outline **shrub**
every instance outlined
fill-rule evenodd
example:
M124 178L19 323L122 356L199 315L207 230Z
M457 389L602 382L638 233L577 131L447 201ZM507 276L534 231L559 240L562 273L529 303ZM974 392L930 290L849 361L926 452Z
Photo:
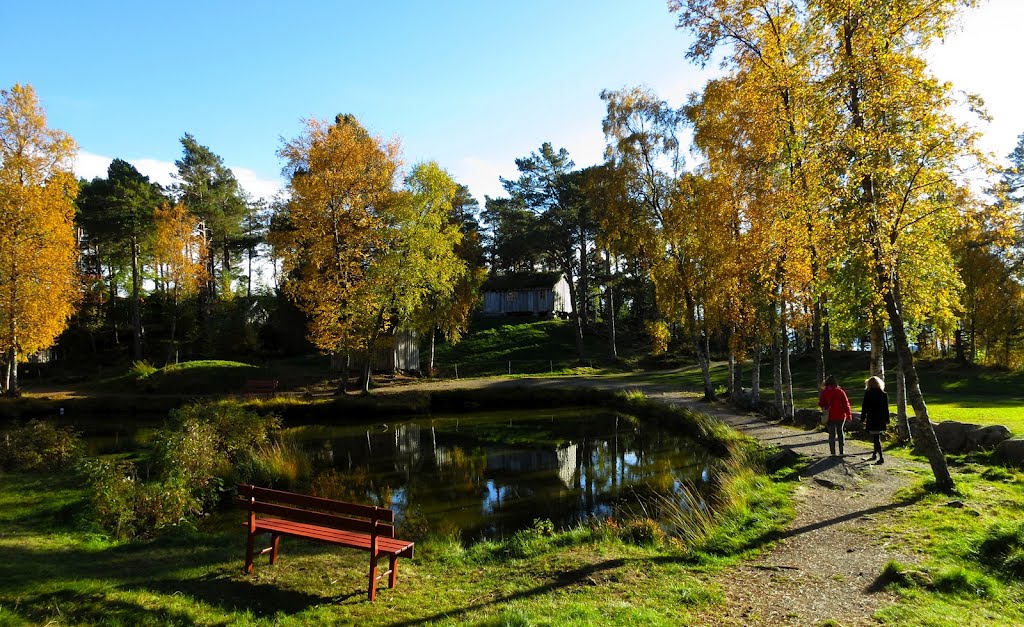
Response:
M223 498L225 482L255 468L266 469L267 473L291 474L286 465L274 464L269 434L280 425L277 417L257 415L231 403L188 405L172 413L172 424L158 431L153 438L154 479L145 482L140 479L135 465L125 461L93 460L82 465L92 487L91 509L96 523L115 539L128 539L147 535L159 529L203 515ZM252 458L260 459L261 453L270 460L251 464Z
M129 462L103 459L94 459L83 463L82 468L90 484L91 509L95 522L110 536L119 540L127 540L148 536L165 527L178 524L201 512L200 503L192 493L191 486L175 479L145 483L139 480L135 465Z
M665 543L666 535L659 524L655 521L649 518L638 518L626 522L620 531L620 537L626 542L640 546L655 546Z
M58 427L44 421L33 421L0 435L0 470L10 471L41 472L53 471L66 466L79 458L83 452L79 436L69 427Z
M298 445L289 440L261 444L251 451L244 449L237 454L232 480L239 483L249 483L266 487L293 488L297 482L309 480L312 469L312 462L309 454Z

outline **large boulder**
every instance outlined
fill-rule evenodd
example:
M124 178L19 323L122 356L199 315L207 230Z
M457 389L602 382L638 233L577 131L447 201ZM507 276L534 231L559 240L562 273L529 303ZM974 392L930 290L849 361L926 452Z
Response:
M997 445L995 449L995 455L1005 463L1009 465L1020 467L1024 467L1024 439L1020 438L1005 439Z
M817 426L821 423L821 417L822 413L820 410L803 408L801 409L796 409L794 416L794 425L805 428L813 428Z
M955 454L993 448L1001 442L1010 438L1012 434L1008 428L1002 425L981 426L976 424L953 421L945 421L937 423L932 423L939 444L944 452Z
M969 433L980 428L980 425L966 423L962 423L957 421L944 421L937 423L932 423L934 431L940 447L944 452L956 454L964 452L967 447L967 439Z
M966 445L968 451L993 449L1002 442L1011 438L1013 433L1004 425L990 425L968 432Z

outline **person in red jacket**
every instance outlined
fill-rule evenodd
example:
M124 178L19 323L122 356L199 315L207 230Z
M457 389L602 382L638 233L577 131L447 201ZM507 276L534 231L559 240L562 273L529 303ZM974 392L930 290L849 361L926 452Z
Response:
M825 410L827 417L826 427L829 435L829 446L832 457L836 457L836 442L838 439L839 456L843 455L845 439L844 432L846 422L853 420L849 400L845 392L838 384L835 376L829 375L825 381L825 387L820 393L818 405Z

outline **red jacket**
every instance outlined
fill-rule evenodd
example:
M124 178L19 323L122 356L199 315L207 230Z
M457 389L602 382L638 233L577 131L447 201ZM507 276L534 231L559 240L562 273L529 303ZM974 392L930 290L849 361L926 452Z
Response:
M841 387L828 385L820 393L818 405L822 408L828 408L828 415L829 421L848 421L852 420L852 416L850 404L847 395Z

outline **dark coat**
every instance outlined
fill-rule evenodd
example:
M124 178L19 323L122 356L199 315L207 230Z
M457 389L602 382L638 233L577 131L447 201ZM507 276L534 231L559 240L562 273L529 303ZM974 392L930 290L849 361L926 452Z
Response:
M890 419L888 398L886 393L881 390L872 388L866 390L864 396L861 413L861 418L867 430L872 431L884 431L886 428Z

